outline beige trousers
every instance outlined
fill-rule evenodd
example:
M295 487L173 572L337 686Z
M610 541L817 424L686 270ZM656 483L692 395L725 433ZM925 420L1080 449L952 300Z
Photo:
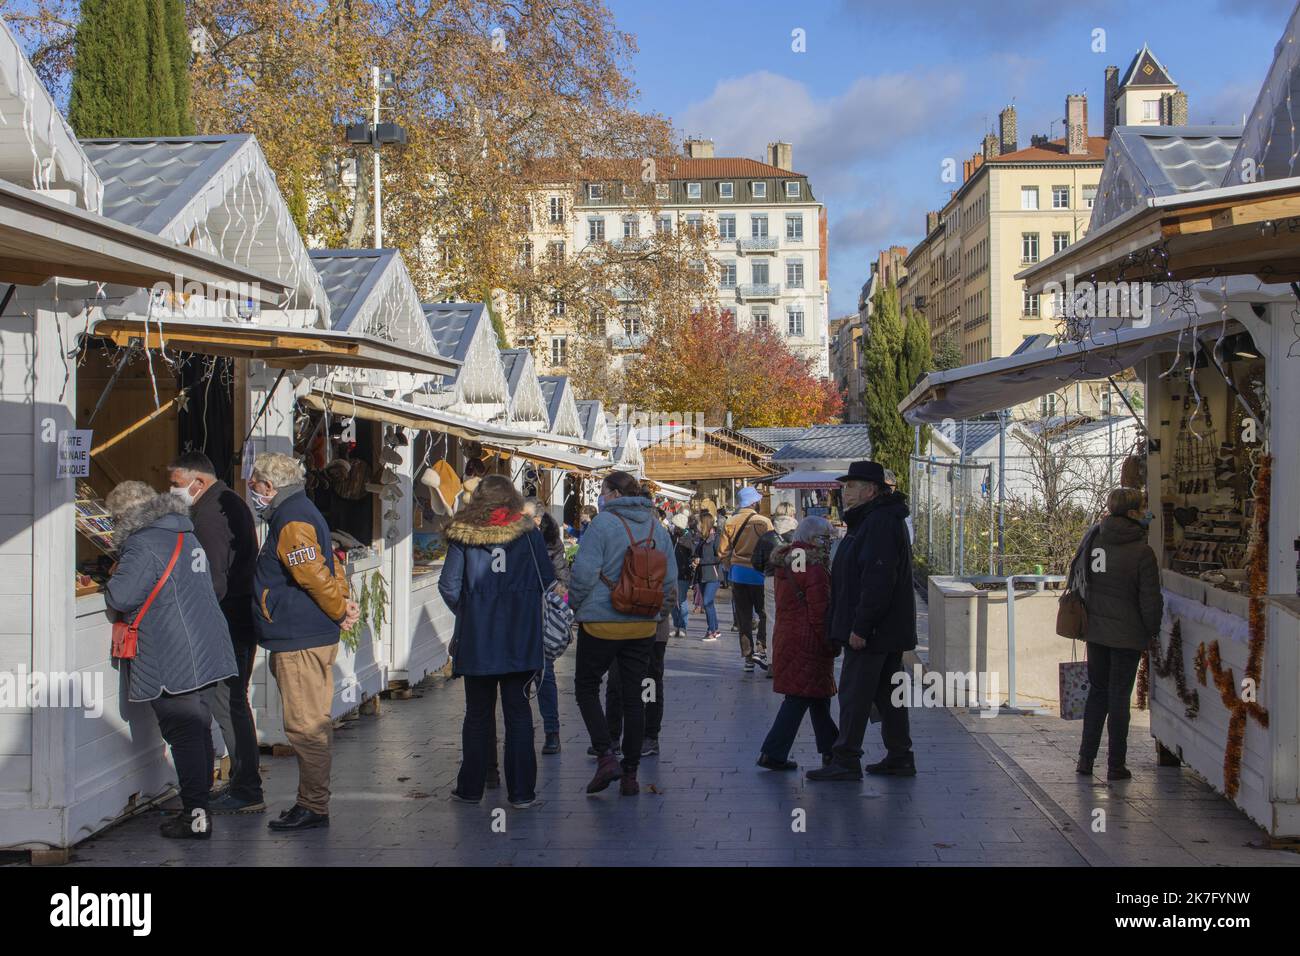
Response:
M338 643L333 645L270 654L270 667L279 689L282 700L285 732L298 760L299 780L297 803L306 809L321 814L328 814L332 734L331 706L334 686L332 668L338 653Z

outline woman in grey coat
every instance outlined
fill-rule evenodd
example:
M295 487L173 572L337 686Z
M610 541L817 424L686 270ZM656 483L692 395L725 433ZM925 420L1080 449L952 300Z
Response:
M152 704L164 740L170 745L180 784L182 812L161 825L163 836L180 839L207 839L211 832L208 804L214 762L210 710L200 691L238 673L227 625L216 597L204 552L199 544L185 503L174 495L157 493L140 481L125 481L113 489L105 502L115 521L114 539L120 556L107 586L106 603L131 623L166 570L180 540L180 548L175 564L141 622L136 656L127 663L129 701Z
M1158 563L1154 552L1147 542L1147 531L1153 516L1144 508L1142 492L1136 489L1121 487L1110 492L1105 519L1087 533L1071 566L1071 585L1082 595L1087 613L1085 636L1089 679L1077 773L1091 776L1104 725L1108 725L1108 780L1123 780L1133 776L1126 766L1130 701L1141 656L1160 629L1163 608Z

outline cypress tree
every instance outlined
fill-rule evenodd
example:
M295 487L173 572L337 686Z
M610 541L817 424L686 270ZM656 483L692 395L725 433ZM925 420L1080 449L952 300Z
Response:
M900 373L898 383L900 403L908 395L916 384L933 366L928 324L924 318L909 306L905 311L903 346L900 359ZM897 473L900 491L906 492L910 483L911 468L907 467ZM929 439L929 426L922 426L920 440L921 448L927 447ZM916 447L914 440L912 450Z
M81 16L75 39L75 60L69 100L69 122L80 138L137 136L149 134L150 112L148 97L148 43L149 21L145 0L81 0Z
M908 457L911 451L911 430L898 411L898 403L906 393L900 394L905 332L904 324L900 316L897 292L891 285L876 292L866 334L866 385L864 391L866 416L871 440L873 459L892 470L898 478L900 491L905 490L908 472Z
M190 111L190 68L192 52L185 16L184 0L163 0L166 24L165 32L170 50L170 65L173 72L172 84L177 122L176 133L180 135L194 135L195 128Z
M146 0L149 18L149 28L147 37L148 57L148 87L149 133L155 135L175 135L179 132L174 73L171 61L171 48L167 32L166 0Z

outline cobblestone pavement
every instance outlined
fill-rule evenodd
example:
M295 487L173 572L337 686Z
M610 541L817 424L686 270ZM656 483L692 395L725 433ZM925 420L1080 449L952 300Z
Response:
M868 777L861 783L807 783L801 771L819 763L807 721L791 756L802 765L798 773L773 773L754 767L758 747L780 702L761 672L744 675L723 591L721 641L705 645L700 620L668 648L662 754L642 760L640 797L620 798L616 786L593 798L583 792L595 766L572 693L573 652L559 666L563 752L539 758L539 805L520 811L507 806L504 789L491 791L478 807L448 801L458 766L463 693L460 681L433 678L409 701L384 701L381 716L351 719L336 733L330 829L285 836L266 830L267 815L217 818L208 843L174 843L157 834L158 811L138 816L78 846L73 863L88 865L405 865L432 866L484 865L988 865L1261 864L1300 865L1298 854L1250 847L1264 844L1263 832L1184 768L1156 768L1144 714L1135 714L1130 740L1134 780L1112 786L1072 773L1079 724L1048 718L1002 717L987 719L948 709L914 709L911 720L919 775L902 779ZM290 806L297 781L294 759L262 757L271 813ZM868 729L867 757L882 754L877 726ZM1108 814L1105 833L1089 827L1096 807Z

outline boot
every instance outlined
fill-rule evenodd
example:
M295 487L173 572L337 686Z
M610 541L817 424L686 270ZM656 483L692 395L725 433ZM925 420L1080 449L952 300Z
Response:
M624 770L620 779L620 794L623 796L631 796L639 794L640 790L636 770Z
M168 819L160 825L160 831L163 836L170 839L191 839L206 840L211 838L212 824L211 815L204 811L201 816L194 816L192 811L181 811Z
M778 761L764 753L761 753L757 761L757 766L768 770L777 771L792 771L798 768L797 763L788 759Z
M865 769L868 774L902 776L915 776L917 772L912 754L908 753L905 757L897 759L887 758L876 763L867 765Z
M611 750L600 756L596 772L586 789L587 794L593 794L604 791L612 782L621 778L623 772L617 758Z
M561 750L560 738L558 733L545 733L545 744L542 749L542 754L549 755L559 753Z
M1107 775L1108 781L1126 780L1132 778L1132 773L1125 766L1121 766L1108 768Z
M1087 776L1091 776L1093 772L1093 767L1094 763L1092 759L1087 759L1081 756L1076 763L1076 774Z

